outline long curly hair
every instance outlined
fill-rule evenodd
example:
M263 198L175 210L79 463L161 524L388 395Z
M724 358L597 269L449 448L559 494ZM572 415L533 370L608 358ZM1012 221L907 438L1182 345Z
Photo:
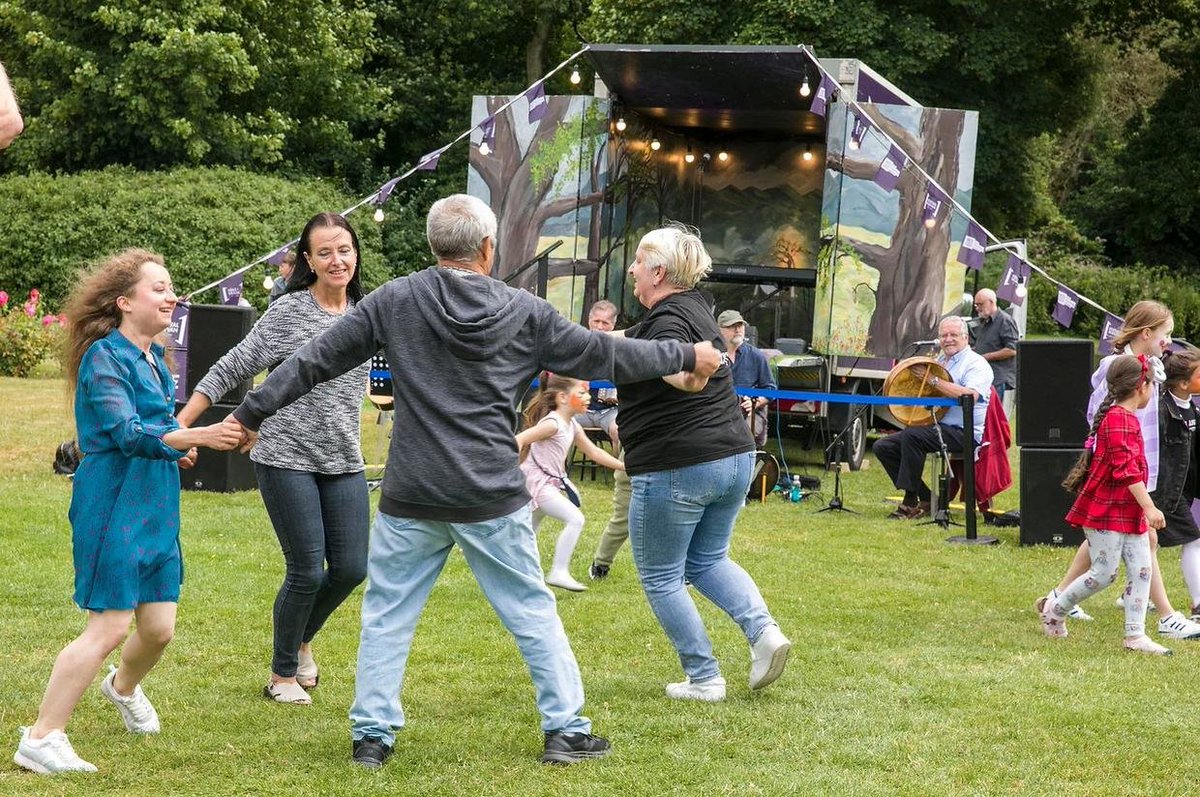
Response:
M65 305L64 312L68 320L68 332L62 356L62 360L68 386L73 392L83 355L94 342L106 336L120 325L123 315L117 304L117 299L122 296L129 297L142 277L142 265L150 261L165 266L163 257L153 252L138 248L128 248L108 258L92 269L81 272L76 284Z
M528 404L523 412L524 428L531 428L535 426L551 412L556 408L556 396L561 393L569 393L580 380L565 376L546 372L540 373L538 393Z

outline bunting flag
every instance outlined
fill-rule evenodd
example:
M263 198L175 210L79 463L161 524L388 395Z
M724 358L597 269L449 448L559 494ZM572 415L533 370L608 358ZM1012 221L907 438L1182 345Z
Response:
M1018 285L1026 285L1030 275L1030 268L1028 264L1015 254L1010 254L1000 284L996 290L997 298L1003 299L1015 305L1023 305L1026 293L1017 291Z
M810 111L815 114L822 117L826 116L827 106L828 102L832 100L834 93L837 89L837 84L822 69L822 78L819 84L810 107Z
M970 221L958 252L957 261L963 264L969 269L978 271L982 268L985 257L985 235L981 227L975 221Z
M172 314L171 325L167 328L165 336L167 344L166 348L171 351L171 355L168 359L169 369L175 385L175 399L179 402L186 402L188 398L188 386L186 382L188 351L188 335L190 306L183 302L178 302Z
M402 178L397 177L384 183L377 191L373 200L374 205L381 206L389 200L390 196Z
M926 227L932 227L936 224L937 218L940 213L942 206L947 202L947 197L936 184L929 184L922 211L923 222Z
M494 116L487 116L479 126L482 134L481 145L486 144L489 151L495 151L496 133L495 135L496 120Z
M852 112L853 124L849 145L851 149L856 150L860 148L863 140L869 128L869 121L862 118L856 113Z
M288 253L292 247L298 241L293 241L284 245L268 256L266 262L273 266L278 267L283 263Z
M441 155L445 150L445 148L440 148L424 155L420 159L416 168L417 170L428 171L436 170Z
M1051 317L1065 328L1070 328L1077 308L1079 298L1078 294L1069 288L1059 285L1057 293L1057 297Z
M902 150L895 146L890 146L873 179L876 184L889 193L895 190L907 160L906 156Z
M548 101L545 94L544 86L542 81L538 81L529 89L524 94L528 101L528 120L530 124L538 122L545 116L548 105Z
M239 272L226 278L219 283L219 287L221 298L221 303L225 305L236 306L241 298L243 290L243 273Z
M1114 352L1112 342L1119 332L1123 325L1123 318L1117 316L1111 313L1106 313L1101 329L1099 344L1099 351L1102 356L1108 356Z

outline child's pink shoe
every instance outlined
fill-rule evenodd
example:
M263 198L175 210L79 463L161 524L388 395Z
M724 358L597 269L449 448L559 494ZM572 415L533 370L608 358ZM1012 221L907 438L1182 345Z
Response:
M1062 638L1068 636L1068 632L1063 618L1056 617L1050 610L1049 602L1047 597L1043 596L1038 599L1035 604L1035 608L1041 619L1043 632L1048 636L1054 638Z
M1164 656L1171 656L1173 651L1155 642L1145 635L1136 637L1129 637L1124 640L1124 647L1128 650L1155 655Z

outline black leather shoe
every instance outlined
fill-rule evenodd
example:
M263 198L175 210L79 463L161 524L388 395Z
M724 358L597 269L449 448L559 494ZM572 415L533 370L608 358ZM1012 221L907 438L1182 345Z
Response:
M589 576L591 580L601 580L605 578L609 575L609 566L598 564L594 562L589 566Z
M393 748L378 737L371 736L353 741L352 756L353 763L368 769L380 769L393 753Z
M611 746L607 739L591 734L579 732L558 732L545 733L544 751L540 762L567 765L591 759L607 756L611 751Z

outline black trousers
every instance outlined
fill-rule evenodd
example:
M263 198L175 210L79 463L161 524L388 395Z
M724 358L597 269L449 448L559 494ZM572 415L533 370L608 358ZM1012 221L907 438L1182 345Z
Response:
M872 450L896 487L902 490L915 492L926 501L930 493L922 478L927 455L939 451L937 432L933 426L921 427L911 427L875 441ZM939 424L948 452L962 453L964 433L962 428Z

